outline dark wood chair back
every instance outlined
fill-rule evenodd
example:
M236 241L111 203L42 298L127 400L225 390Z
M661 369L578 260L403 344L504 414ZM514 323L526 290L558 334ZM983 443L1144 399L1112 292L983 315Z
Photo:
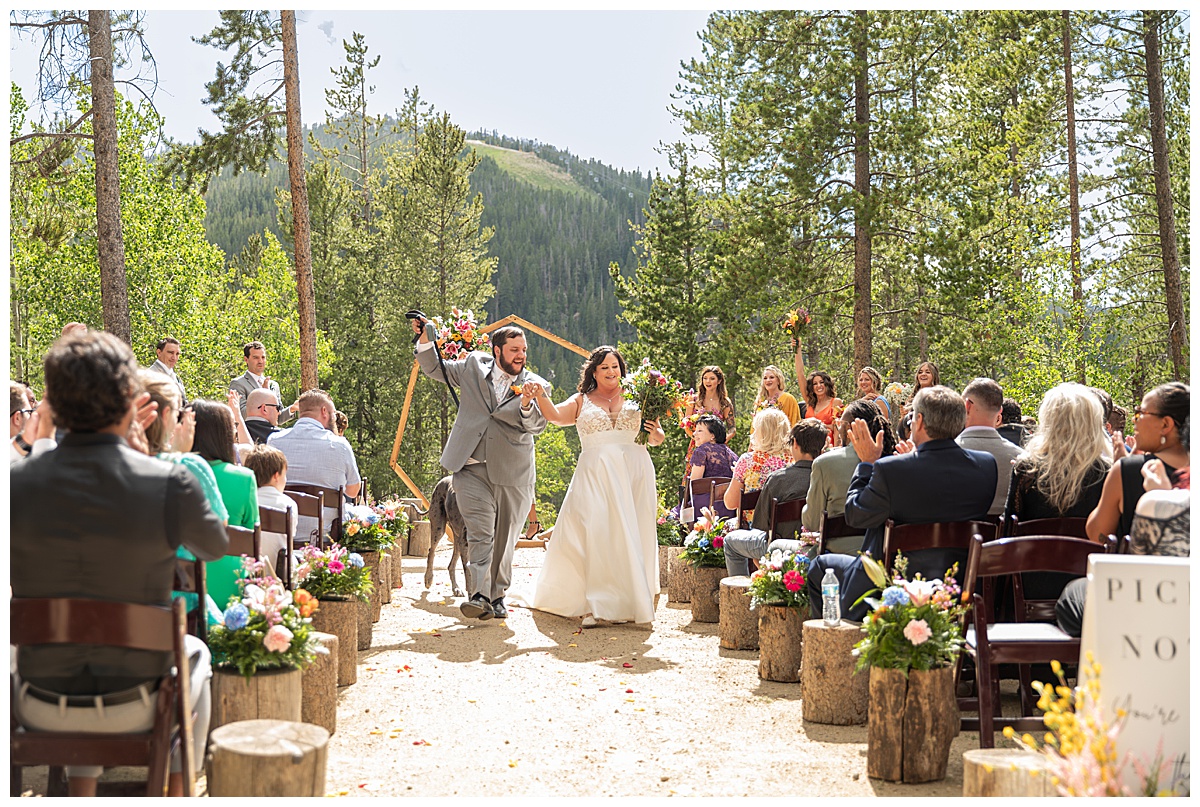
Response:
M1042 535L1061 536L1087 539L1086 526L1086 518L1050 518L1021 521L1015 516L1010 516L1006 524L1006 537Z
M173 590L197 595L198 607L186 615L186 630L207 644L207 594L204 562L197 559L189 560L177 557Z
M291 520L286 510L259 505L260 529L263 532L281 533L285 536L284 548L278 553L278 557L270 559L278 575L286 588L291 589L291 552L294 547L295 535Z
M323 505L330 508L336 508L336 516L334 520L329 526L329 533L333 542L340 542L345 505L344 487L331 488L307 483L288 483L285 487L285 492L292 490L311 495L323 494Z
M761 489L742 492L738 510L739 527L743 529L750 529L750 524L749 513L756 509L760 499Z
M228 545L225 556L238 556L247 555L258 560L261 554L261 529L258 525L252 529L227 524L226 529L228 540Z
M780 529L780 525L787 522L796 522L800 521L806 499L801 499L782 501L773 497L770 502L768 540L777 539L795 539L796 535L783 535Z
M295 539L315 545L319 550L324 548L324 493L310 494L286 487L284 493L297 503L297 516L310 517L317 519L317 529L308 535L296 535Z
M845 515L832 515L823 509L819 529L820 537L818 543L818 554L826 554L828 550L828 542L834 539L844 537L860 537L864 535L864 529L850 527L846 524Z
M21 795L21 772L24 767L76 765L137 766L148 767L146 796L166 796L171 751L177 748L181 758L185 796L193 796L195 778L190 700L185 647L185 605L177 599L170 609L157 606L82 599L50 598L13 598L10 610L10 643L17 646L56 644L88 644L172 653L174 670L159 680L154 723L149 732L101 735L76 732L25 731L13 724L10 734L11 795Z
M693 507L695 511L694 516L698 518L703 507L711 506L716 499L714 493L714 488L723 484L722 491L726 488L731 480L727 477L701 477L703 478L688 481L688 506Z
M909 553L932 548L968 550L973 534L982 534L986 540L993 540L999 536L999 522L987 521L938 522L923 524L897 524L891 519L887 519L884 531L884 565L890 572L897 552Z

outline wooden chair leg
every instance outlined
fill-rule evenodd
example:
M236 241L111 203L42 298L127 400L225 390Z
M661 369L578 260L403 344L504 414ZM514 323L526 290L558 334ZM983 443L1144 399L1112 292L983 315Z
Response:
M994 748L993 734L994 730L993 699L994 693L992 685L992 667L977 663L976 678L979 700L979 738L980 748Z
M19 798L22 794L23 787L22 784L22 775L23 767L16 765L10 765L10 796Z
M47 787L47 797L66 797L69 793L69 788L65 773L65 768L62 766L50 766L48 770Z
M1020 692L1020 698L1021 712L1022 716L1033 716L1035 707L1036 701L1033 697L1032 680L1032 666L1027 664L1021 664L1019 668L1018 676Z

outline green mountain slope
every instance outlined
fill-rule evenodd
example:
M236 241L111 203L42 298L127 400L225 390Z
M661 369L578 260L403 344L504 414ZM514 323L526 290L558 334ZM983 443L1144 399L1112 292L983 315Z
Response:
M540 190L553 191L581 194L591 192L582 186L565 170L540 158L535 153L491 145L478 140L470 139L466 141L482 157L490 157L501 171Z

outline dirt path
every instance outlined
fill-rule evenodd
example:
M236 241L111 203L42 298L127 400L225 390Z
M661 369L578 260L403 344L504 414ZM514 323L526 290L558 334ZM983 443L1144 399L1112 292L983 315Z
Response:
M383 610L370 650L361 653L357 684L339 690L338 730L330 742L327 784L328 795L748 796L961 795L962 752L976 746L977 734L961 733L952 748L947 779L921 786L892 785L866 777L866 727L837 727L803 723L800 716L799 685L761 681L757 675L757 653L720 650L716 625L692 624L689 610L660 597L653 630L627 625L580 630L577 621L517 608L505 622L464 620L450 595L444 548L432 592L422 590L423 560L405 558L404 587ZM514 560L514 585L533 580L545 554L539 549L520 549Z

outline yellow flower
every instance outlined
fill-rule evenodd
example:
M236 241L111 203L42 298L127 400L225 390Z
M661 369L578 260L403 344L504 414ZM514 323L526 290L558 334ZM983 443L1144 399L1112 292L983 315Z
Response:
M347 535L352 536L356 535L360 531L360 527L358 522L351 521L346 527L346 531Z

